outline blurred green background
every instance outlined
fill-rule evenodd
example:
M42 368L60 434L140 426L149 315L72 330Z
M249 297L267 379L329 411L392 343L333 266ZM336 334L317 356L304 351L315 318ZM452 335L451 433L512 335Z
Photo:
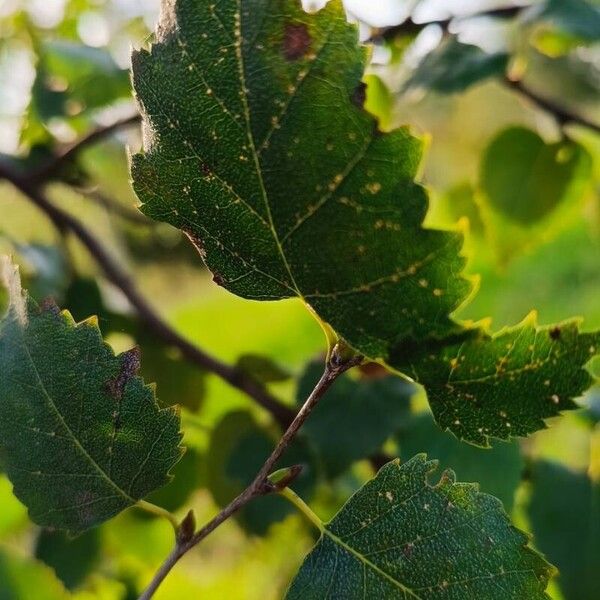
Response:
M432 197L427 225L465 230L469 273L479 278L479 291L457 316L467 319L491 318L493 331L516 323L536 308L541 325L581 315L585 329L600 328L600 143L599 131L548 110L534 99L539 96L572 115L600 124L600 7L590 0L541 1L525 8L505 2L396 2L373 2L368 11L348 2L351 17L361 20L361 33L375 42L368 74L368 108L379 116L383 128L405 125L428 140L421 176ZM121 128L81 153L47 188L50 199L89 226L133 277L153 306L182 334L225 361L245 366L291 406L305 366L325 350L321 329L300 302L260 303L237 299L214 284L189 243L174 229L147 221L135 210L136 200L128 181L127 151L140 147L138 127ZM79 320L96 313L108 342L119 352L137 344L142 348L144 377L158 384L158 396L164 404L180 404L188 454L177 467L175 481L150 499L182 515L193 506L200 521L211 517L258 467L277 435L277 426L250 400L215 377L199 371L141 327L124 297L102 277L95 263L77 241L55 230L45 216L5 181L0 181L0 253L14 254L30 291L38 300L52 295ZM2 0L0 8L0 160L22 172L37 168L95 128L135 114L128 73L130 48L147 44L159 11L158 0ZM405 404L395 434L382 446L403 459L423 450L457 472L459 480L480 481L482 489L499 496L517 524L535 535L535 544L563 573L551 586L554 599L587 600L600 597L600 388L581 400L582 409L551 421L548 430L487 452L461 444L433 426L422 392L415 389L409 410L406 389L397 392ZM32 526L6 478L0 474L0 600L90 598L123 600L136 597L171 548L170 525L130 510L76 540ZM223 526L184 559L155 596L159 599L204 598L244 600L279 598L314 539L314 533L286 507L259 504ZM310 448L296 448L310 466L300 486L320 517L330 516L373 472L366 459L333 473L314 457ZM517 90L509 81L521 82L535 97Z

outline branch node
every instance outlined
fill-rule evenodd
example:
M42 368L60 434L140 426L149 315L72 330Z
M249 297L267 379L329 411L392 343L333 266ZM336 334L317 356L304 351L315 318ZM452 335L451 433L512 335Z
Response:
M281 469L269 475L259 488L259 492L263 495L267 495L271 493L277 493L288 486L296 480L303 470L303 465L299 464Z
M177 530L177 544L180 546L187 544L192 538L195 532L196 528L196 521L194 511L190 510L181 522Z

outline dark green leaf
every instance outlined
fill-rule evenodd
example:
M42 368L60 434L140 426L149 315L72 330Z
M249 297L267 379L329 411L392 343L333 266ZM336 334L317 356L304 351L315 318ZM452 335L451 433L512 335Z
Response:
M579 321L570 321L547 327L537 327L535 313L531 313L519 326L505 329L493 336L482 334L430 352L427 348L414 348L403 357L398 356L396 364L425 386L432 411L440 427L451 430L457 437L478 445L487 446L490 438L508 439L513 436L525 436L546 426L543 420L578 406L572 401L589 388L594 380L584 367L600 349L600 333L579 333Z
M425 191L413 182L421 157L421 143L403 129L382 135L374 118L363 109L364 89L360 82L367 54L358 45L356 27L347 24L340 0L332 1L319 15L306 15L297 0L269 0L258 5L247 0L204 4L191 0L168 3L152 49L133 53L134 84L144 119L145 151L132 159L133 182L146 214L181 228L194 241L217 282L244 298L268 300L300 296L351 345L370 357L386 357L392 344L402 338L445 334L458 328L449 316L469 292L470 284L459 276L465 261L458 255L463 239L457 234L422 228L427 202Z
M320 600L328 597L349 600L369 598L414 600L453 599L501 600L514 599L540 600L549 598L544 592L553 568L528 546L526 535L512 527L499 501L491 496L478 492L476 484L456 483L453 472L445 472L438 484L431 487L426 478L436 467L436 463L427 461L425 455L418 455L401 466L396 460L384 466L377 476L356 493L324 529L320 540L306 559L287 595L288 600Z
M513 127L503 131L495 138L487 149L482 162L480 179L481 187L491 206L510 219L525 225L530 224L544 217L561 203L580 198L591 175L592 161L587 151L577 143L567 140L547 145L537 133L521 127Z
M204 457L200 455L198 451L188 448L183 456L171 472L173 479L166 485L147 496L147 500L172 512L182 508L194 492L204 485L205 465ZM140 511L141 516L149 514L147 513Z
M597 573L600 562L600 489L597 482L593 482L583 473L577 473L557 464L541 462L534 465L532 472L532 496L528 511L535 535L536 545L559 568L558 584L566 600L582 600L600 597L600 578Z
M99 557L101 542L98 529L94 529L72 538L66 532L58 531L42 530L38 536L35 549L35 556L40 560L53 569L57 576L67 588L72 590L81 584L94 567Z
M586 0L546 0L533 10L532 17L539 19L546 20L561 30L589 41L594 41L600 39L600 6L595 2L590 2Z
M442 468L453 468L461 474L461 479L478 483L483 491L500 499L508 513L512 510L515 492L521 480L524 463L517 443L496 442L490 449L481 449L468 444L462 443L449 433L440 431L430 414L420 414L407 421L398 438L402 456L410 457L419 452L425 452L439 461Z
M291 378L291 373L278 364L272 359L268 357L254 354L244 354L237 359L236 367L250 376L260 383L268 383L285 381Z
M142 355L141 375L145 378L153 377L161 393L159 401L162 406L184 406L195 413L201 408L205 393L205 372L183 358L178 351L163 347L160 342L141 331L143 327L136 323L136 329L139 333L136 337Z
M236 496L251 482L266 459L274 448L275 438L260 427L249 413L242 411L228 413L220 422L213 431L207 456L208 486L216 502L223 506L229 502ZM245 507L239 514L240 523L252 533L264 534L271 524L280 520L293 511L285 500L276 496L267 496L256 500ZM304 496L311 496L316 482L315 462L311 452L302 441L296 441L285 453L275 469L300 464L304 469L291 486Z
M435 50L426 56L406 84L407 88L420 88L429 89L443 93L453 93L463 91L472 85L490 77L503 75L507 67L509 56L504 53L496 53L490 54L485 52L477 46L461 43L453 36L445 41Z
M374 379L356 380L346 374L338 379L315 409L301 431L306 434L318 452L328 476L334 477L340 474L356 461L365 458L378 451L387 439L395 433L408 417L411 397L415 391L415 387L395 376L390 375ZM300 406L308 396L321 375L323 367L321 362L309 364L299 383L297 395L297 402Z
M33 596L37 600L68 600L69 595L57 578L53 574L51 569L39 562L17 557L14 551L0 546L0 600L31 600Z
M93 314L97 317L99 326L102 332L106 334L113 316L105 305L98 282L94 279L86 277L75 277L70 283L65 293L64 306L72 315L76 321L81 321Z
M174 410L159 410L152 389L136 376L140 358L135 350L116 356L103 341L94 319L76 324L68 313L59 311L54 304L36 305L21 289L17 271L6 258L2 264L2 273L10 291L11 303L0 329L0 446L2 462L19 498L28 508L32 519L42 526L79 531L89 528L115 515L168 481L168 472L180 457L179 417Z

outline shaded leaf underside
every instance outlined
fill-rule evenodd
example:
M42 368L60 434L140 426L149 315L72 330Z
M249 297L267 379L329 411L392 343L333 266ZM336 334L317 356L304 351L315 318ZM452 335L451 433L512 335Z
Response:
M545 589L553 568L528 546L526 535L512 527L498 500L486 494L479 493L475 484L455 483L453 473L447 471L436 486L429 485L426 478L435 468L435 463L426 460L425 455L418 455L401 466L397 460L387 464L376 477L356 493L325 528L322 537L306 559L287 594L287 600L339 598L350 600L363 600L367 598L417 600L504 600L508 598L547 599Z
M5 279L10 279L11 306L0 327L0 448L2 462L20 500L28 507L32 520L43 526L78 531L91 527L115 515L168 481L168 472L181 456L178 414L172 409L160 410L152 390L136 375L140 360L135 350L116 356L103 341L96 323L90 320L76 325L69 314L50 304L40 307L22 292L16 271L5 261L4 265Z
M354 348L371 357L387 357L390 346L405 338L444 335L458 326L448 317L469 293L470 284L460 276L464 261L458 254L463 240L459 234L421 228L427 205L425 191L413 182L421 156L421 144L404 129L387 134L378 131L376 121L362 109L364 92L360 86L366 52L358 46L356 28L347 24L340 2L334 0L319 15L304 14L298 0L226 1L216 3L179 0L167 5L152 50L133 53L134 84L144 120L144 153L132 157L132 177L145 214L181 228L194 241L218 283L242 297L269 301L299 295Z

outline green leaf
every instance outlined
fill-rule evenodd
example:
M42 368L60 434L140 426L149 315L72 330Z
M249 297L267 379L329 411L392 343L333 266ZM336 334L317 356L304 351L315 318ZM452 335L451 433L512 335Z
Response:
M291 373L269 357L256 354L243 354L237 359L236 364L237 368L253 378L260 383L269 383L287 381L292 377Z
M46 143L52 140L52 134L45 128L50 120L58 118L68 119L72 125L85 126L91 111L108 105L120 99L132 96L127 70L120 68L106 49L91 47L65 40L54 40L37 43L36 49L39 55L26 124L21 136L22 141L34 146L39 143Z
M600 7L597 3L589 2L586 0L547 0L534 9L531 18L545 20L560 29L566 32L588 41L594 41L600 39Z
M471 284L459 276L465 261L459 255L461 234L425 229L421 226L428 205L425 190L414 182L421 155L421 143L404 129L382 135L374 118L363 109L364 89L360 83L367 53L357 45L357 29L347 23L339 0L332 1L319 15L306 15L297 0L270 0L257 5L247 0L200 4L194 0L178 0L167 5L152 49L133 53L133 79L144 122L144 153L132 157L132 178L144 213L182 229L193 240L218 283L243 297L262 301L300 296L353 347L372 358L385 357L398 339L446 334L459 326L448 317L468 295Z
M355 380L347 374L338 378L323 400L317 406L301 430L313 444L323 462L327 476L332 477L339 475L356 461L365 458L381 449L386 440L393 435L408 418L411 397L415 391L415 387L395 376L390 375L375 379ZM301 405L309 395L322 373L322 361L309 364L300 380L297 393L297 405Z
M66 290L68 283L68 275L69 269L64 249L58 246L36 243L23 244L15 241L13 243L15 250L28 267L26 277L29 292L34 299L42 300L50 296L61 298Z
M469 232L478 236L484 235L485 231L485 227L482 219L480 207L478 205L473 187L469 182L464 182L453 186L447 190L440 200L448 222L455 222L460 219L466 217L469 222Z
M204 457L196 450L188 447L185 453L181 459L175 466L172 471L172 479L168 484L153 492L146 499L152 503L173 512L183 507L194 492L202 487L206 483L203 481L204 471L206 467ZM148 516L149 519L153 517L144 511L138 511L140 516Z
M194 412L198 412L201 408L206 393L205 372L196 366L189 363L178 351L165 347L153 337L144 332L142 324L135 323L136 334L135 338L140 348L142 357L141 374L144 378L152 377L161 393L159 401L161 406L183 406Z
M419 452L424 452L431 456L435 456L442 468L452 468L459 472L463 480L477 482L482 490L500 499L509 514L512 510L515 492L520 483L524 465L518 443L495 442L490 449L477 448L469 444L462 443L449 433L440 431L429 413L415 415L405 423L398 437L402 457L410 457Z
M2 263L2 272L12 300L8 312L0 326L0 456L17 496L28 508L32 520L44 526L75 531L85 530L117 514L169 480L168 472L181 455L178 413L173 410L159 410L152 389L136 376L140 359L136 350L116 356L103 341L94 319L76 324L68 313L59 311L53 304L36 305L21 289L17 270L6 258Z
M219 505L224 506L248 486L274 447L276 438L259 425L249 412L243 411L235 411L227 414L213 430L207 455L207 468L208 486L215 500ZM239 522L250 532L263 535L273 523L281 520L292 512L291 507L280 497L271 495L257 499L242 509L238 515ZM274 469L301 464L303 468L302 472L290 486L306 497L313 494L317 476L314 457L307 445L300 440L296 440L285 453Z
M287 600L309 600L329 597L350 600L367 598L390 599L406 599L475 598L483 600L505 600L509 598L546 599L545 589L553 568L528 546L526 535L512 527L499 501L491 496L478 492L476 484L455 483L454 472L446 471L437 485L431 487L426 478L437 466L422 454L401 465L396 460L384 466L376 476L353 496L330 523L324 525L321 538L306 559L286 596Z
M369 73L362 78L366 86L366 95L364 107L367 111L377 117L379 127L384 131L390 131L393 127L393 113L395 102L395 96L381 78L375 74Z
M535 535L536 546L548 556L559 568L558 584L566 600L580 600L600 597L600 579L598 575L598 565L600 561L600 486L585 474L572 471L558 464L547 462L539 462L534 465L531 476L532 494L528 512Z
M492 336L480 332L441 349L437 348L415 347L396 357L396 364L425 386L432 411L439 426L450 430L459 438L477 445L488 446L490 438L508 439L513 436L524 436L545 427L544 419L557 415L562 411L577 408L573 400L589 388L594 380L584 367L600 349L600 333L580 333L578 320L568 321L555 326L537 327L535 313L531 313L522 323L512 328L506 328Z
M14 551L0 547L0 600L29 600L33 597L37 600L67 600L70 596L49 568L36 561L24 559L16 556ZM36 591L33 596L32 590Z
M490 77L500 76L505 72L509 57L506 53L487 53L476 46L459 42L457 37L453 36L441 43L438 48L426 56L405 85L406 88L422 88L443 93L452 93L461 92L469 87Z
M512 220L524 225L530 224L546 216L563 202L577 201L581 197L591 176L592 162L590 155L582 146L569 140L546 144L537 133L522 127L511 127L500 133L491 143L485 153L481 167L480 181L481 187L492 208Z
M63 531L42 530L37 537L34 556L53 569L57 576L68 589L74 589L80 585L91 572L99 558L101 543L99 530L93 529L73 538Z

